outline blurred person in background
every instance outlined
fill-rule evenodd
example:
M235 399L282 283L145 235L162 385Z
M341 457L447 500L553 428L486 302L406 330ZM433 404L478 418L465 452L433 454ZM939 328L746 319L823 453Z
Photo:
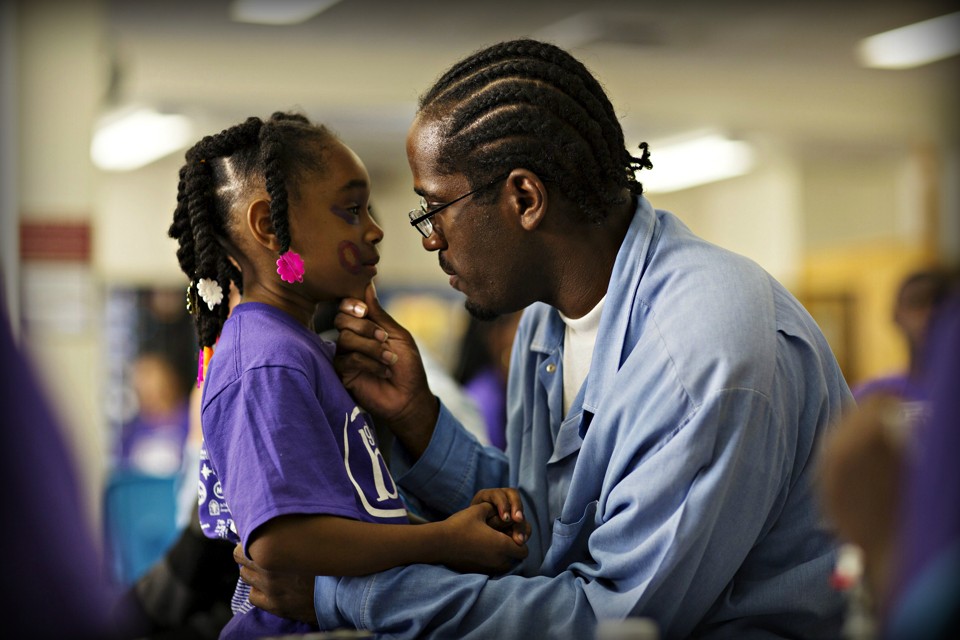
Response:
M925 344L931 317L948 294L949 282L949 272L938 266L912 272L905 277L898 288L892 311L892 320L905 340L908 354L907 370L863 382L852 389L854 396L859 402L876 393L892 394L911 402L922 402L925 388L922 380Z
M0 545L5 552L3 579L6 586L1 602L4 635L11 638L101 640L113 637L109 624L110 588L102 571L103 549L96 544L78 482L76 463L68 449L60 420L40 383L31 361L15 344L6 307L0 307L0 402L4 415L0 438L0 484L8 490L3 510L4 516Z
M488 442L502 450L506 448L506 392L511 350L521 312L514 312L489 320L484 320L471 316L461 342L458 362L455 368L455 379L477 406L483 416Z
M146 351L137 356L131 367L131 383L137 402L137 411L132 419L123 424L120 436L118 462L119 467L152 475L172 475L180 470L184 455L184 448L190 428L189 419L189 388L167 355L154 351Z
M844 538L862 549L864 582L879 636L892 639L907 638L942 639L955 638L960 630L960 414L960 289L955 271L944 278L943 299L924 325L928 338L916 356L912 394L904 394L901 389L874 392L865 397L859 410L849 415L825 442L820 487L826 512ZM919 415L908 406L916 395L928 399L928 409Z

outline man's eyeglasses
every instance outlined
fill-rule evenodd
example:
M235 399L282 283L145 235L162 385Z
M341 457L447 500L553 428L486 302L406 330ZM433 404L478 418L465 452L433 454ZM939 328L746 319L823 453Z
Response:
M495 178L490 182L483 185L455 199L428 210L428 205L424 197L420 197L419 207L410 211L408 214L410 220L410 224L416 228L424 238L430 237L433 231L432 217L442 210L464 199L496 184L508 177L511 173L507 172Z

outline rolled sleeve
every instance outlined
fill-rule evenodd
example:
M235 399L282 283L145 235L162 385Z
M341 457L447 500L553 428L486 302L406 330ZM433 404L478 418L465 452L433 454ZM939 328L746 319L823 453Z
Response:
M450 514L467 507L477 491L488 487L505 486L507 478L507 458L493 447L484 447L466 430L441 401L438 421L428 447L420 458L411 464L409 454L401 448L395 451L393 469L396 473L398 482L405 492L414 495L427 506L441 513Z

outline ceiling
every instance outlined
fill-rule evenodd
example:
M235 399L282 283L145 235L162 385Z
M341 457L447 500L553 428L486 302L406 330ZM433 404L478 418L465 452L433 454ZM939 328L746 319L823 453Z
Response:
M230 21L227 0L107 1L107 49L115 78L105 98L109 103L144 102L166 109L198 114L212 130L251 115L265 115L277 109L298 108L333 127L370 165L402 159L402 141L418 97L449 65L478 48L497 41L523 36L548 39L568 48L601 79L621 117L629 140L653 139L703 127L722 128L736 135L771 137L809 156L825 153L885 153L905 144L956 138L958 57L906 71L862 69L854 53L858 40L872 34L957 10L957 2L922 0L907 2L849 0L765 1L676 0L672 2L593 0L440 2L434 1L344 0L303 24L288 26L249 25Z

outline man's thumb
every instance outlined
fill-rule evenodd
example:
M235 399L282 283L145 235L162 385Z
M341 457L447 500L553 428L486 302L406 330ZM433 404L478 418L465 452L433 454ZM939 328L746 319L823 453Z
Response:
M396 322L390 317L382 307L379 301L374 283L371 281L368 285L365 291L365 301L368 311L368 317L372 320L380 324L385 320L391 325L395 326Z

